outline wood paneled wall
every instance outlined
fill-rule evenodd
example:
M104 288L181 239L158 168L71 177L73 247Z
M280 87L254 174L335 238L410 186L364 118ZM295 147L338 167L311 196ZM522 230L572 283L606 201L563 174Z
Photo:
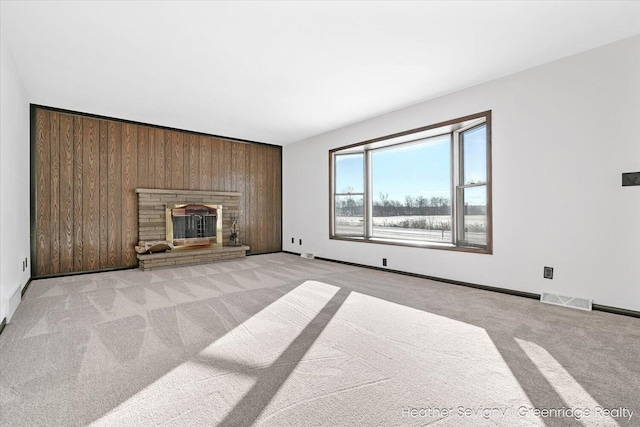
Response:
M32 164L35 170L32 176L34 224L32 274L36 276L133 266L137 265L134 247L137 241L137 205L136 188L224 191L241 192L239 225L241 243L251 246L251 254L281 251L281 147L239 142L193 133L86 116L33 106L32 117Z

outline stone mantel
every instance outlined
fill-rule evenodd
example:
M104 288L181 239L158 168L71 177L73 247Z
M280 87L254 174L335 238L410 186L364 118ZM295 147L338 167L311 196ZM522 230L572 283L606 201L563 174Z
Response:
M135 188L135 193L162 194L184 195L193 196L213 196L240 197L242 193L236 192L210 191L194 190L184 190L162 189L155 189Z

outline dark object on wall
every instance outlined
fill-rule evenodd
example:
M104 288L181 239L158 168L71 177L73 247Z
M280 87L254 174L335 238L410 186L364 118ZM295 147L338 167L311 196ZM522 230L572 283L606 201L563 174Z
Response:
M640 172L634 172L632 173L623 173L622 176L622 186L636 186L640 185Z

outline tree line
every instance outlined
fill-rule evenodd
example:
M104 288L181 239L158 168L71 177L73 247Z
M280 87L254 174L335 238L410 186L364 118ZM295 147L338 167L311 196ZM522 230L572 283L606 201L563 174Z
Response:
M377 217L404 216L420 216L451 215L451 202L449 197L434 197L428 198L421 196L413 197L415 196L406 195L403 202L390 199L388 193L380 193L378 200L374 200L372 216ZM336 216L363 216L363 199L359 196L348 196L341 196L336 199ZM479 206L467 205L464 212L468 215L481 215L486 214L486 206ZM351 191L345 191L346 194Z

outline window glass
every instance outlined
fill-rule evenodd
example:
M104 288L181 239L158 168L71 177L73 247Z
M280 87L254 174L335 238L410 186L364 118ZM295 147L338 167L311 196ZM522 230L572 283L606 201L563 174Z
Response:
M481 245L483 246L487 244L487 213L486 190L486 186L478 186L474 187L462 188L463 194L463 240L468 243L474 245Z
M463 167L464 185L486 182L486 152L487 148L486 141L486 125L482 125L471 129L462 133L463 151Z
M335 162L336 174L335 191L337 194L346 193L364 193L363 172L364 168L363 153L357 153L355 154L351 154L335 155Z
M444 135L419 142L372 151L371 158L372 211L372 237L407 240L452 242L451 229L451 152L450 135Z
M363 196L343 195L337 195L335 198L335 234L343 236L364 236L364 221Z

